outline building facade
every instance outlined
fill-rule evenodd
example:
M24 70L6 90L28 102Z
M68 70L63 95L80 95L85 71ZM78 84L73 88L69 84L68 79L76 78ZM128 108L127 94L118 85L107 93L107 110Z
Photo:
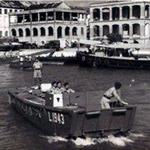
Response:
M123 41L127 43L143 43L147 44L150 43L150 2L142 1L133 1L129 0L131 1L113 2L107 2L96 4L92 4L90 7L90 34L90 38L95 40L98 39L103 40L101 41L107 40L107 35L111 33L118 33L122 35L123 37Z
M9 13L13 13L22 11L23 9L23 5L19 2L11 1L13 2L9 1L1 1L0 4L0 38L4 37L8 37L9 35Z
M60 39L62 38L68 40L72 40L80 38L85 39L86 39L86 11L82 9L69 7L66 3L62 2L60 3L54 3L42 4L32 5L26 10L22 12L18 12L16 13L10 14L10 35L19 39L19 41L33 43L37 43L35 44L41 45L45 44L47 41Z

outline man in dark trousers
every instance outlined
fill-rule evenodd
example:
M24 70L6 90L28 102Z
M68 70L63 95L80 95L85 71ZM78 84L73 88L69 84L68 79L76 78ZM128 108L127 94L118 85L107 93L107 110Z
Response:
M119 91L121 87L122 86L120 82L115 82L113 87L109 88L104 94L100 102L102 110L103 109L110 109L110 104L111 100L113 97L117 99L115 100L122 104L124 105L128 105L128 103L123 101L121 98L119 93L121 93Z
M33 65L34 72L33 75L34 81L34 85L38 85L38 87L41 83L42 79L42 68L43 66L41 62L37 59L36 59Z

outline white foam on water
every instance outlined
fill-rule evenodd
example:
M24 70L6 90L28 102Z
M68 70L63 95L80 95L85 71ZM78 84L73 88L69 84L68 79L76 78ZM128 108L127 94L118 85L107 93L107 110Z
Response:
M127 137L119 136L121 137L116 137L112 135L110 135L106 138L102 138L96 139L94 140L98 143L108 142L106 143L112 143L114 145L124 147L122 146L126 146L126 144L135 142Z
M96 144L92 138L88 138L88 136L86 139L80 138L75 139L77 140L70 140L77 146L88 146Z
M133 137L137 138L141 138L145 137L145 135L141 133L131 133L130 136Z
M47 139L48 141L48 143L61 142L67 142L69 141L65 138L58 136L41 136Z
M134 141L127 137L119 136L121 137L116 137L112 135L111 135L106 138L88 138L84 139L78 138L76 140L72 140L73 143L77 146L87 146L99 144L106 142L107 143L112 143L113 145L120 146L122 147L127 145L129 143L133 143Z
M62 137L56 136L45 136L43 137L47 139L49 143L60 142L66 142L70 141L76 145L78 148L78 146L83 147L99 144L101 144L105 142L106 143L110 143L116 146L123 147L130 143L133 143L134 141L128 137L120 136L121 137L116 137L112 135L107 136L109 137L103 138L90 138L88 137L84 139L82 138L78 138L75 140L71 139L73 140L68 140ZM142 137L144 135L140 134L132 134L132 138L133 136L136 137L134 136L138 137Z

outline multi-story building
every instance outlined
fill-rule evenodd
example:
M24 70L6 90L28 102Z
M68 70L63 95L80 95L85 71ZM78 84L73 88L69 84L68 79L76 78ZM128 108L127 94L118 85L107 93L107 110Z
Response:
M91 15L90 24L90 35L91 39L96 39L105 40L107 39L107 35L111 33L118 33L122 35L123 37L123 41L127 43L143 43L148 44L150 41L150 2L146 1L135 1L137 0L132 1L132 0L128 1L124 0L125 1L121 1L117 2L118 1L110 2L106 1L106 2L96 4L92 4L90 7L90 17Z
M18 12L22 11L24 7L20 2L14 1L0 1L0 38L3 37L8 37L9 35L9 13Z
M74 8L69 6L65 3L63 2L59 2L61 3L54 3L40 4L32 5L26 10L22 12L19 12L10 14L10 35L18 38L20 40L18 41L34 43L41 45L51 40L56 40L62 38L67 40L71 40L80 38L82 39L86 39L86 10L79 8Z

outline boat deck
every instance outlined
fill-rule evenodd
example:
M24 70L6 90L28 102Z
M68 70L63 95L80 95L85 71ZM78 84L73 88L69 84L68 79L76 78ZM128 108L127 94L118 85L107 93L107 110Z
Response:
M71 94L63 94L63 107L60 108L63 109L77 109L75 108L80 107L85 108L86 112L99 111L100 111L100 101L103 95L103 92L97 91L94 91L90 92L78 92ZM25 89L27 90L21 89L23 90L18 90L20 91L16 93L14 92L11 93L15 93L15 96L22 101L26 102L27 103L39 106L46 106L46 94L41 92L40 90L32 90L32 93L30 89ZM24 92L21 92L22 91Z
M121 56L123 57L119 56L102 56L94 54L89 54L89 56L96 57L104 58L111 59L125 60L135 60L135 58L133 57L127 57ZM138 60L140 60L145 61L143 60L147 61L148 60L149 62L150 58L148 57L141 58L143 57L140 58L139 56Z

